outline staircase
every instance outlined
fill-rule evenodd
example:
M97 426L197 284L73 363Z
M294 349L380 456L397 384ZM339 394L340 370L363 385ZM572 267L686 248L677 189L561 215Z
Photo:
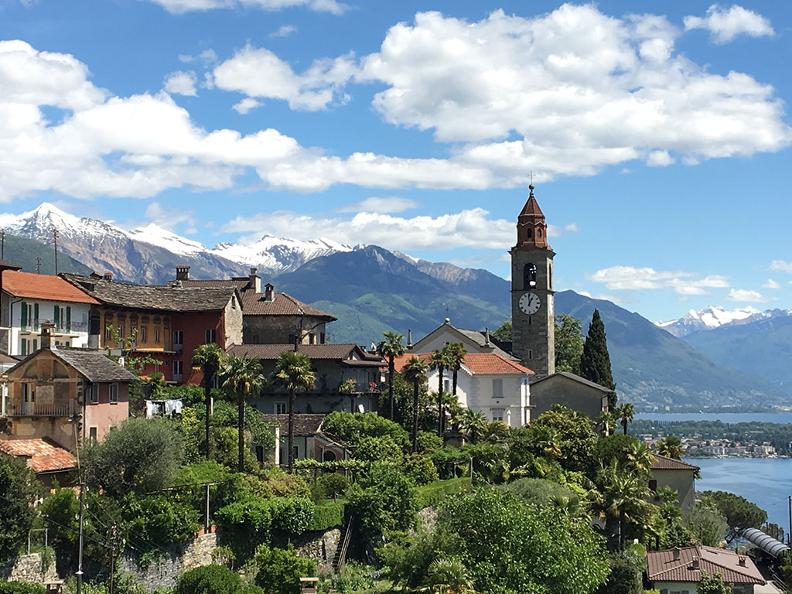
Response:
M345 563L347 553L352 533L352 517L350 516L342 529L339 546L336 551L332 564L333 570L337 572L342 568Z

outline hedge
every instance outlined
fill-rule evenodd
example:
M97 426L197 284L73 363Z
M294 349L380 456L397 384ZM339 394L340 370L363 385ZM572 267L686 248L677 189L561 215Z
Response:
M0 582L0 594L45 594L45 588L38 584L16 581L8 581L6 582Z
M346 501L342 500L327 501L317 504L314 509L314 514L308 528L309 531L325 531L333 528L342 526L344 520Z
M426 485L420 486L416 489L418 508L422 509L435 506L444 499L451 496L460 494L471 489L471 482L469 478L456 478L432 482Z

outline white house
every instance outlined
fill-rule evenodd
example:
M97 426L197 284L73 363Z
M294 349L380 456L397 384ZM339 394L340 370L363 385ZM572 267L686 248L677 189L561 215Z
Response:
M481 332L475 330L459 329L452 325L450 319L447 318L444 323L411 346L410 353L428 353L437 350L450 343L461 343L469 353L495 353L506 359L517 360L517 359L496 345L489 335L488 331Z
M88 344L90 307L98 302L67 281L57 276L38 274L6 269L2 271L0 303L0 351L13 356L26 356L38 350L41 344L41 323L47 321L55 324L52 336L52 343L61 346L84 347Z
M458 373L457 399L461 406L483 413L490 421L500 421L511 427L520 427L530 423L530 385L529 380L533 372L511 359L494 352L488 353L467 353L462 366ZM408 353L396 360L396 369L400 371L413 355L428 361L430 353ZM429 393L438 393L438 370L429 370L427 375ZM443 392L452 393L452 371L445 370Z

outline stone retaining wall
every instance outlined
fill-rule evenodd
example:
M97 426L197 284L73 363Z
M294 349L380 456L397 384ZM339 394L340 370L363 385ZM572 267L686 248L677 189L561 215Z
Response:
M135 580L140 582L150 591L160 587L172 588L181 574L194 568L211 564L213 560L213 552L217 546L217 538L215 533L198 535L186 548L174 548L168 555L156 559L146 566L140 566L135 558L128 556L121 557L120 570L131 575Z
M57 573L54 558L45 566L41 553L32 553L25 555L19 556L12 566L3 568L0 572L0 576L10 581L17 581L42 584L56 582L60 579Z

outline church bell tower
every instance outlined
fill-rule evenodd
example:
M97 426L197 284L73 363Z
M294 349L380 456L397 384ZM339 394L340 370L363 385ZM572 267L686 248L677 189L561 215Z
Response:
M534 187L531 183L529 197L518 218L517 231L517 244L510 250L512 266L512 351L525 365L536 373L536 377L542 377L555 373L553 264L554 253L547 241L547 223L534 194Z

